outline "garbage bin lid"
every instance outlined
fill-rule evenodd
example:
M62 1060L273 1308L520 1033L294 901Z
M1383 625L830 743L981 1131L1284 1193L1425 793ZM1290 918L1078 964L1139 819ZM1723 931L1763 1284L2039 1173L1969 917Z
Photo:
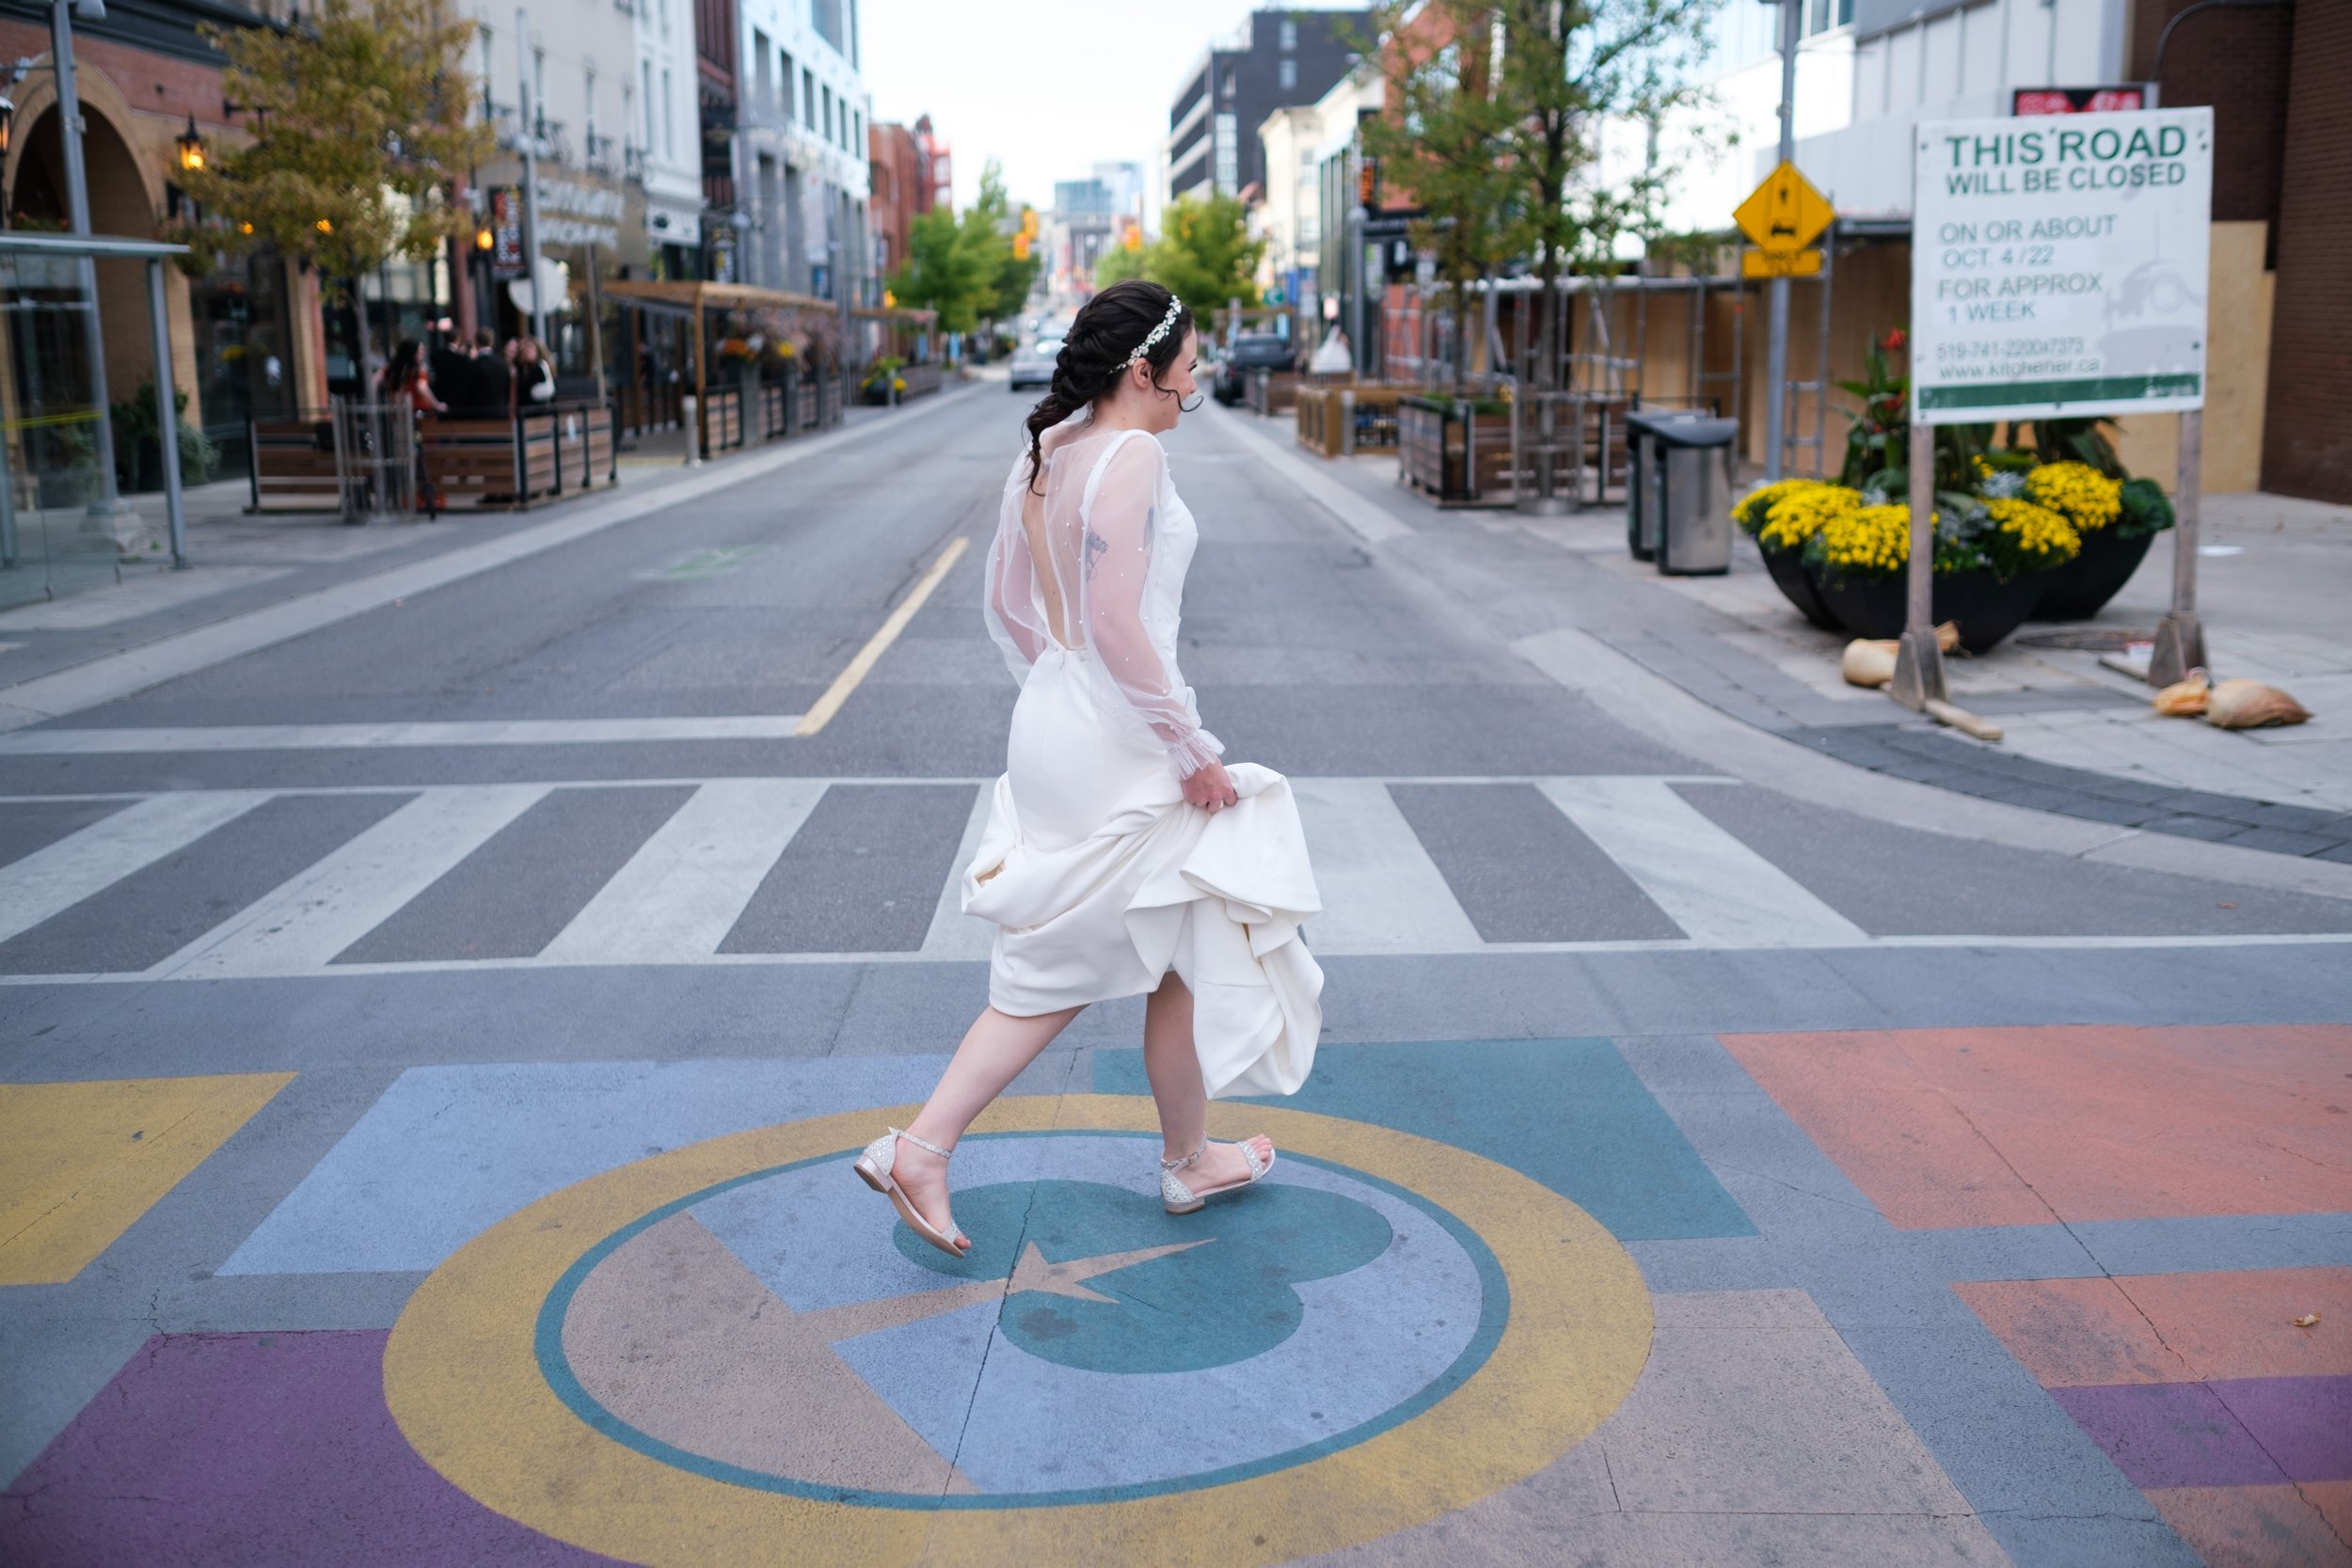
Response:
M1726 419L1703 418L1661 422L1651 427L1650 435L1663 445L1686 448L1711 448L1730 445L1738 436L1738 420Z
M1624 423L1629 428L1648 434L1656 434L1668 426L1706 420L1711 418L1695 410L1661 408L1629 410L1623 417Z

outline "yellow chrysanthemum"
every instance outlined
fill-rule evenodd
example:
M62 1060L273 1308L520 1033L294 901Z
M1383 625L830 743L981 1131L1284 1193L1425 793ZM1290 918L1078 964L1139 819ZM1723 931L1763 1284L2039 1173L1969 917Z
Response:
M1908 559L1910 528L1909 506L1899 504L1882 504L1841 512L1824 520L1820 531L1824 563L1836 571L1858 574L1884 574L1901 570Z
M1819 482L1799 479L1782 481L1761 486L1744 495L1732 504L1729 515L1734 523L1753 532L1756 531L1772 505L1787 496Z
M2021 566L2032 571L2062 564L2078 555L2082 540L2074 524L2054 509L2025 499L1998 499L1987 502L1987 510Z
M2031 502L2058 515L2079 531L2091 531L2110 525L2122 512L2122 483L2085 464L2070 461L2035 467L2026 476L2025 498Z
M1783 482L1784 494L1771 504L1757 539L1767 546L1798 551L1831 520L1859 509L1863 499L1856 490L1812 481Z

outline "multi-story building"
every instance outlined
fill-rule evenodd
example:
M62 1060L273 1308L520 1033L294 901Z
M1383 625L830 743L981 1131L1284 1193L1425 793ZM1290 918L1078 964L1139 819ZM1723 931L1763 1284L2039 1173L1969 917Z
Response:
M703 243L702 150L696 53L694 43L695 11L689 0L636 0L636 59L634 87L625 90L625 106L631 111L624 140L624 160L643 189L647 275L657 278L700 277Z
M1256 128L1264 167L1263 199L1251 213L1252 235L1264 243L1257 281L1267 302L1304 307L1311 320L1318 308L1306 297L1317 293L1314 276L1321 246L1318 154L1321 142L1321 118L1318 103L1278 108Z
M879 304L880 288L869 238L869 100L860 73L859 0L740 0L739 87L741 109L735 156L739 186L733 211L740 216L747 258L738 280L794 292Z
M946 142L937 136L930 116L919 117L913 127L881 121L868 128L869 216L873 230L873 269L876 277L885 279L908 260L910 234L914 218L931 210L952 210L951 151Z
M1118 241L1120 214L1110 184L1097 175L1086 179L1056 182L1053 212L1052 248L1047 266L1055 284L1081 288L1091 277L1100 257Z
M1369 11L1267 9L1253 12L1237 34L1209 47L1185 73L1171 108L1164 156L1166 199L1217 192L1236 196L1266 178L1257 129L1277 107L1313 103L1349 71L1359 39L1371 29Z

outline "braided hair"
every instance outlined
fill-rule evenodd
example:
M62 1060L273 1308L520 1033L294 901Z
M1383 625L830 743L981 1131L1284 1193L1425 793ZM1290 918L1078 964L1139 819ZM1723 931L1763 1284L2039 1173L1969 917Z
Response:
M1124 279L1103 289L1079 309L1063 341L1049 390L1025 419L1029 439L1030 484L1034 490L1041 468L1041 437L1044 432L1112 390L1131 357L1167 315L1173 296L1163 285L1141 279ZM1153 384L1165 396L1177 395L1160 384L1160 376L1173 364L1194 322L1188 308L1180 308L1169 331L1143 356Z

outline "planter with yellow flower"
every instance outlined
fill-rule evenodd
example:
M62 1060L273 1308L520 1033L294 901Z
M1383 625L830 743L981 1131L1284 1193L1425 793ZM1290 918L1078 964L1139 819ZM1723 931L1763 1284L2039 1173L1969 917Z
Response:
M1940 497L1933 531L1932 622L1956 622L1962 646L1974 655L1988 652L2034 612L2051 570L2074 557L2080 542L2071 523L2059 514L2016 496L1987 500L1947 492ZM1874 639L1897 638L1904 627L1911 510L1904 504L1863 506L1827 521L1806 548L1822 602L1855 637Z
M1828 518L1861 507L1863 498L1856 491L1813 480L1788 480L1759 487L1735 504L1731 515L1736 524L1756 539L1766 567L1776 587L1813 626L1825 630L1840 630L1840 624L1820 600L1804 562L1804 546Z
M2144 478L2119 482L2078 461L2036 466L2024 476L2023 496L2065 516L2078 531L2082 546L2076 557L2051 572L2036 617L2044 620L2073 620L2092 617L2130 580L2147 553L2156 533L2173 525L2173 507L2154 482Z

